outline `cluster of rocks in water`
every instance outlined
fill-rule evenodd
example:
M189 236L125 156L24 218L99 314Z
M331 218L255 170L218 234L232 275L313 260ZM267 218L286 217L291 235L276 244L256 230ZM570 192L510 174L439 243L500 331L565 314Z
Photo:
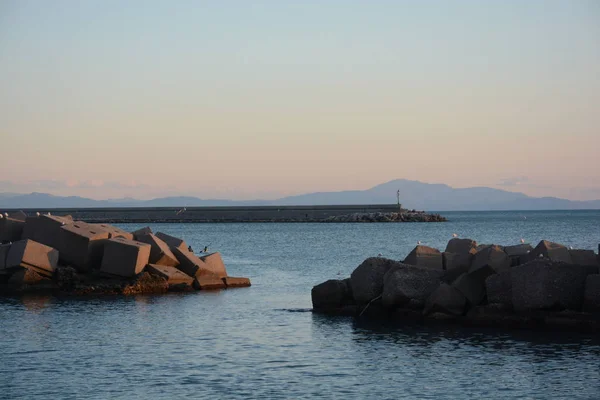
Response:
M325 222L442 222L446 221L446 218L438 214L428 214L422 211L418 211L412 210L413 211L399 212L385 212L363 213L355 213L329 217L323 221Z
M69 216L38 215L28 216L22 212L0 215L0 294L47 290L62 293L82 294L101 293L119 294L156 293L171 291L209 290L251 286L249 278L229 277L219 252L196 255L184 240L161 232L153 233L149 226L131 233L107 224L94 224L74 220Z
M350 278L342 280L329 280L312 288L313 312L383 318L394 321L415 320L419 321L440 320L468 325L536 329L562 329L592 332L600 332L600 257L592 250L570 249L563 245L543 240L534 248L528 244L510 246L490 245L478 245L474 240L454 238L449 241L444 252L422 245L416 246L402 262L380 257L368 258L353 271Z

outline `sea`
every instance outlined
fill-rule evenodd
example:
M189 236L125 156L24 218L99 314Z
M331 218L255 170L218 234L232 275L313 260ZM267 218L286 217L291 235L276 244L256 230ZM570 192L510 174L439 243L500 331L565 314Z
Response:
M158 295L74 297L29 296L0 298L0 399L173 399L188 398L257 399L600 399L600 336L503 330L411 323L390 324L353 318L318 315L311 312L311 287L326 280L346 278L365 258L380 255L401 261L418 242L442 249L453 234L483 243L510 245L523 241L536 245L542 238L577 248L598 250L600 239L600 211L441 212L449 221L441 223L304 223L150 224L152 229L184 238L197 252L205 247L222 253L229 275L250 277L253 287L212 292L198 292ZM141 224L119 224L128 231L140 228Z

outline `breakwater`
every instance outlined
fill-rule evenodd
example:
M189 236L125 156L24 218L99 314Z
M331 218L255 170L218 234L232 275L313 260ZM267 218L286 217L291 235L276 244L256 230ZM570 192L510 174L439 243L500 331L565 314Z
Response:
M398 205L336 205L314 206L229 206L207 207L160 207L144 208L138 207L116 208L62 208L22 209L28 215L35 215L37 212L61 216L70 215L76 220L98 223L148 223L167 222L174 223L221 222L384 222L386 218L380 216L396 214L402 217L387 218L388 222L436 222L444 219L442 217L413 210L402 210L399 214ZM2 210L10 213L18 210ZM378 216L373 218L368 216Z

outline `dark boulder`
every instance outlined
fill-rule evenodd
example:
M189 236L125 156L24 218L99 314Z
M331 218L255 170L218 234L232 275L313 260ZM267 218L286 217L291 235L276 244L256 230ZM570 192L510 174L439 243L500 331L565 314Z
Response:
M511 263L511 267L525 263L529 261L529 254L534 248L529 244L521 244L517 245L508 246L504 247L504 251L510 259Z
M571 257L568 248L561 244L556 243L545 240L542 240L529 254L529 260L531 261L540 258L544 258L548 259L553 262L557 262L572 263Z
M571 249L570 248L569 253L570 257L573 264L595 267L599 265L597 256L593 250Z
M581 310L586 279L588 273L586 267L582 266L553 262L547 259L538 259L525 264L513 267L511 271L512 303L515 310L520 311L525 310L550 309L554 310L558 309Z
M489 304L500 304L508 307L512 306L512 294L511 271L507 270L490 276L486 279L485 283L487 298Z
M335 309L354 304L354 301L350 284L350 279L346 279L344 280L329 280L313 287L311 291L312 304L314 309Z
M427 268L435 269L439 270L443 270L443 266L442 255L440 251L434 248L428 247L429 246L417 245L409 254L404 261L404 264L407 264Z
M491 245L482 249L475 254L473 261L469 270L469 272L473 277L479 279L483 284L487 277L493 274L502 272L510 269L511 262L508 256L499 245Z
M584 293L584 311L600 311L600 274L593 274L586 277Z
M383 293L383 278L390 268L394 266L401 266L402 264L393 260L381 257L371 257L364 261L352 272L350 280L354 299L358 305L363 305L368 303Z
M465 296L471 306L476 306L480 304L484 299L486 294L485 289L484 283L479 279L471 274L467 273L463 273L452 283L452 287L456 289Z
M427 315L439 312L444 314L457 315L461 315L465 312L467 301L466 297L459 291L446 283L441 283L435 291L428 298L425 305L424 314Z
M448 243L446 247L445 252L464 255L467 254L475 254L477 251L477 242L471 239L467 239L453 238Z
M382 306L392 308L408 304L411 300L415 300L416 304L424 302L439 285L443 271L401 264L391 268L385 275L383 279L383 285Z

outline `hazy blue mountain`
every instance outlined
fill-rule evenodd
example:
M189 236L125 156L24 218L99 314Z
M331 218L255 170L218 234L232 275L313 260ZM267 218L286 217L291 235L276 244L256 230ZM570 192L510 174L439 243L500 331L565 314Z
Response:
M400 189L400 201L405 208L439 211L462 210L509 210L576 209L600 209L600 200L588 201L573 201L551 197L536 198L520 193L484 187L464 188L457 189L443 184L431 184L401 179L381 184L366 190L359 190L332 192L319 192L287 197L271 201L262 200L246 201L239 201L220 199L201 199L194 197L167 197L148 200L138 200L130 198L103 200L93 200L75 196L63 197L41 193L21 194L0 194L0 208L74 208L97 207L173 207L218 206L281 205L328 205L337 204L341 205L360 204L396 204L396 192Z

